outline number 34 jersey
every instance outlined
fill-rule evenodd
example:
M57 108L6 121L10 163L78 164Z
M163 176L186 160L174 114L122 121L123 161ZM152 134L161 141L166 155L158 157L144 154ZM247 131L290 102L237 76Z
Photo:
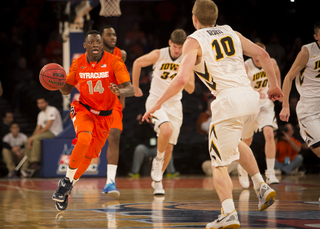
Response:
M151 84L149 94L150 92L150 96L155 98L159 98L169 85L178 72L178 69L182 59L182 55L175 59L172 58L170 54L169 47L164 48L160 49L160 53L159 57L157 61L153 66L153 71ZM182 97L182 91L180 91L180 92L168 100L167 102L171 102L180 101Z
M244 65L243 52L240 39L237 34L233 31L231 27L227 25L218 26L199 29L189 36L197 40L201 47L202 53L201 62L194 67L194 70L196 74L210 90L216 96L221 90L237 87L245 87L250 86L250 81L247 76Z
M110 89L109 90L110 83L119 84L130 81L130 77L125 65L120 57L118 57L107 52L103 51L101 58L96 62L90 62L87 56L87 53L83 54L78 58L73 61L68 73L67 77L66 82L71 85L76 85L78 82L80 86L80 98L79 100L83 103L88 105L94 109L101 111L114 109L113 108L116 101L116 95L112 93Z

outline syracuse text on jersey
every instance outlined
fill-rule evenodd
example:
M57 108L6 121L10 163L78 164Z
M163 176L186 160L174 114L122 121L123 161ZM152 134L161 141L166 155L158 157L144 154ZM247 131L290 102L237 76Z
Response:
M109 71L105 71L107 72L87 72L79 73L80 78L83 79L90 79L105 78L109 77Z

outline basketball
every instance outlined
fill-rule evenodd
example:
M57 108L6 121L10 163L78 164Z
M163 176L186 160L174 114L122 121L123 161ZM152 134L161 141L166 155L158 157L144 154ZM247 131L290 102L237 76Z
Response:
M49 63L42 68L39 75L39 80L42 86L48 90L53 91L60 89L65 83L66 79L66 73L64 69L61 65L54 63Z

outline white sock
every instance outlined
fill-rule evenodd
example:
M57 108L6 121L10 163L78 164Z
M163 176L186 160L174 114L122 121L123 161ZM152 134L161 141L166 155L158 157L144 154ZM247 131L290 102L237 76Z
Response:
M117 169L118 166L116 165L108 164L107 167L107 180L106 184L112 183L115 182L116 173Z
M269 171L274 171L275 162L275 158L266 158L266 163L268 172Z
M165 152L159 152L157 149L157 158L159 159L163 159L164 157Z
M259 190L260 187L260 183L263 182L264 182L264 181L260 173L256 173L256 174L251 177L251 178L253 182L254 188L256 191Z
M77 170L77 168L75 169L71 169L68 167L66 175L67 179L68 177L71 183L72 182L75 174Z
M79 181L80 178L76 179L74 179L73 182L73 187L77 181Z
M229 214L230 213L235 210L235 208L234 204L233 199L229 198L230 199L225 199L222 203L222 207L225 215Z

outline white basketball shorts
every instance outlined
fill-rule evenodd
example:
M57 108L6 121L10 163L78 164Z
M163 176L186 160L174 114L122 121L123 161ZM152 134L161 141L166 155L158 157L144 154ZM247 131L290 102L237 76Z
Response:
M182 107L181 100L174 102L171 103L165 102L159 110L152 114L152 122L154 125L154 129L157 134L158 137L160 133L160 128L161 124L165 122L169 122L172 124L173 128L173 132L169 141L170 144L176 145L179 136L180 130L181 125L183 120ZM146 104L146 109L150 108L156 102L158 98L154 98L149 96L147 99Z

